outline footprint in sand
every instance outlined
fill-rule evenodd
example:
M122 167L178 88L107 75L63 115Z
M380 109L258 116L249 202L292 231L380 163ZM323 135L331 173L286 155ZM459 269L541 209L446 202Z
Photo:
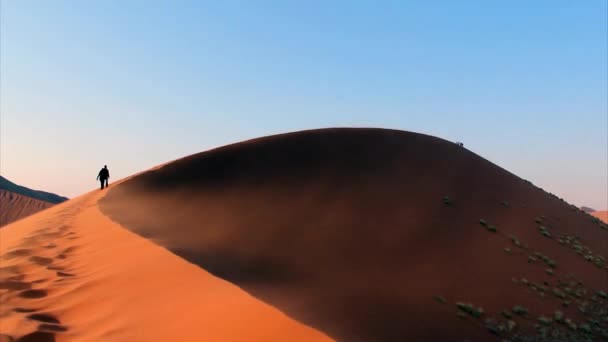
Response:
M19 273L19 267L15 265L10 266L0 267L0 275L5 274L15 274Z
M40 325L39 325L38 329L41 330L56 332L64 332L68 330L68 328L64 326L60 325L50 324L42 324Z
M6 281L0 281L0 289L5 289L10 291L14 291L27 290L31 289L31 284L27 282L15 281L8 280Z
M65 249L60 253L62 254L69 254L75 251L77 248L76 246L72 246L70 247L69 247Z
M41 266L45 266L50 265L53 261L53 259L52 258L37 256L32 256L29 258L29 262L30 261Z
M38 229L32 232L35 234L35 235L45 233L50 231L52 229L50 228L40 228L42 229Z
M54 316L50 314L40 313L36 313L27 316L28 319L34 320L45 323L56 324L60 324L61 322Z
M37 309L25 308L14 308L13 311L19 313L30 313L38 311Z
M55 342L55 337L53 333L38 331L34 332L27 335L26 335L17 340L17 342Z
M70 273L58 271L57 274L57 276L62 277L74 277L75 275Z
M5 259L12 259L18 257L28 256L32 254L32 250L28 249L18 249L7 252L1 256L1 257Z
M64 268L59 266L47 266L48 271L49 270L56 271L60 271L64 270Z
M59 254L55 257L58 259L66 259L67 255L66 257L66 254L61 253L63 254Z
M23 280L24 278L25 280L25 275L23 274L19 274L11 276L10 276L4 279L4 280L9 281L16 281L18 282Z
M42 298L48 295L48 293L46 290L38 289L30 289L28 290L22 291L19 295L20 297L29 299L33 299Z

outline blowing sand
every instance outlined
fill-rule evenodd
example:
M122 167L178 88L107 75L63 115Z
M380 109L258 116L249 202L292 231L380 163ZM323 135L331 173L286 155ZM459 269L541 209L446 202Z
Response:
M99 212L97 201L108 192L95 191L8 226L0 230L0 325L1 341L144 341L329 341L328 337L289 318L276 309L255 299L237 287L176 256L165 249L124 229Z

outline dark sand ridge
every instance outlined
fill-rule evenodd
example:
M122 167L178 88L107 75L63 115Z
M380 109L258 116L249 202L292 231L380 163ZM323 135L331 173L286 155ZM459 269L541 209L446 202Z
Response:
M578 305L606 302L594 293L608 288L603 256L607 256L608 231L592 217L469 151L445 140L408 132L374 129L326 129L274 136L240 143L187 157L131 179L113 188L100 203L102 211L127 228L164 246L176 254L237 285L302 322L344 341L372 341L496 339L488 330L512 339L537 333L531 327L541 315L552 317L556 309L580 324L586 319ZM480 318L458 316L455 302L470 302L485 309ZM499 313L516 305L525 306L530 312L522 317L507 312L517 327L501 332L508 321ZM590 334L600 335L607 323L601 322ZM486 225L497 226L497 234L487 230ZM588 291L575 297L572 290ZM593 261L585 260L584 255L593 255ZM481 226L480 218L489 223Z

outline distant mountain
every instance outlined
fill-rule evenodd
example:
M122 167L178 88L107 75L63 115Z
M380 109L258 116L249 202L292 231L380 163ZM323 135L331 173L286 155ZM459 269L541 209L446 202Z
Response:
M12 182L1 176L0 177L0 190L4 190L43 201L48 202L55 204L63 202L69 199L68 198L44 191L34 190L18 185Z
M580 209L587 213L592 213L596 211L595 209L589 207L583 206L581 207L580 208Z
M67 200L67 198L50 193L42 191L33 190L13 183L0 175L0 227L40 211Z

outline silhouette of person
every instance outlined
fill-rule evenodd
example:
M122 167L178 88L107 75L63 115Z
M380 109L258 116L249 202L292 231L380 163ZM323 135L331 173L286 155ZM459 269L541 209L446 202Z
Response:
M101 184L101 189L104 189L104 184L106 188L108 185L108 179L110 178L109 171L106 164L99 172L97 178L97 180L99 180Z

